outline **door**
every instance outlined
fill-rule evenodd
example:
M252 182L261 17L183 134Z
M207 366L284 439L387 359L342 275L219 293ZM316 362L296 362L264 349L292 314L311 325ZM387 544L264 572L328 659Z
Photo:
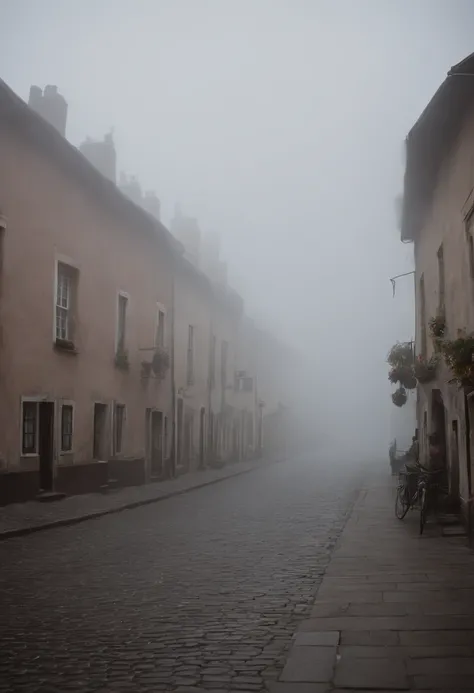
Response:
M458 427L458 421L453 419L452 423L451 446L451 458L450 481L450 497L456 504L459 503L460 490L459 479L459 450Z
M210 410L208 420L207 452L208 460L214 460L214 414Z
M193 436L194 424L193 415L190 411L186 411L184 418L184 448L183 452L184 462L185 467L188 471L191 467L191 463L193 456Z
M201 469L204 468L205 464L204 456L205 452L205 409L203 406L200 411L200 416L199 439L199 466Z
M151 471L153 476L161 476L163 472L163 416L162 412L156 411L151 411Z
M105 439L106 435L107 411L107 405L100 403L95 403L94 406L93 435L93 459L98 460L102 460L106 459L106 444Z
M54 444L54 402L39 402L39 455L40 477L40 487L42 491L52 491L53 487Z
M183 429L183 400L180 398L177 403L177 430L176 434L177 442L177 465L181 466L183 462L183 447L182 443Z

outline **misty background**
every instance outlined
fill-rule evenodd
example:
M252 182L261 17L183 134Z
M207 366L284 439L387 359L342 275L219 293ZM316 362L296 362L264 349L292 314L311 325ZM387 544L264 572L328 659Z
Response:
M405 137L451 66L473 51L474 2L467 0L133 0L0 0L2 78L26 101L31 84L56 84L69 103L67 138L77 146L88 136L100 139L113 128L119 171L136 175L144 190L154 189L162 203L162 219L168 226L177 201L186 215L197 217L202 230L219 232L232 283L244 295L248 313L304 354L307 376L300 399L322 444L341 439L361 453L386 453L389 440L414 409L397 410L391 402L386 355L393 342L414 338L413 277L400 280L394 300L389 277L412 270L412 247L400 244L394 198L402 191Z

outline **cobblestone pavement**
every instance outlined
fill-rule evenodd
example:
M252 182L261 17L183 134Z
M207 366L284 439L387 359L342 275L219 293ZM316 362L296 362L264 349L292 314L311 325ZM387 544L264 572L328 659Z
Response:
M265 691L279 677L289 650L291 638L301 620L308 617L320 581L355 494L357 475L334 471L332 466L308 460L275 465L158 503L72 526L3 541L0 545L0 692L102 691L111 693L143 691Z

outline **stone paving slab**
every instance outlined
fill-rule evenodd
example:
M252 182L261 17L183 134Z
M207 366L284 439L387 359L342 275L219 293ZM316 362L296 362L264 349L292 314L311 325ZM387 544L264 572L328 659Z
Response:
M99 493L70 496L58 501L47 503L36 501L18 503L0 507L0 541L5 539L59 526L76 524L80 522L163 500L232 478L272 464L268 459L231 464L219 469L208 469L191 473L169 480L147 484L142 486L128 487L103 494Z
M269 693L328 693L333 691L325 684L313 683L288 683L277 682L269 684Z
M309 682L322 683L330 681L333 677L336 660L337 648L324 646L306 646L294 645L289 656L280 678L281 682Z
M402 523L394 517L394 481L380 472L371 475L369 482L361 493L335 549L309 617L301 622L287 664L294 663L284 670L286 682L302 680L323 683L321 675L328 676L324 682L332 693L351 691L381 693L397 690L457 692L474 690L474 554L467 546L465 538L443 536L435 523L429 523L422 538L418 533L418 516L411 511ZM311 669L301 662L303 673L297 670L299 643L320 643L326 637L338 642L333 674L320 667L312 680Z

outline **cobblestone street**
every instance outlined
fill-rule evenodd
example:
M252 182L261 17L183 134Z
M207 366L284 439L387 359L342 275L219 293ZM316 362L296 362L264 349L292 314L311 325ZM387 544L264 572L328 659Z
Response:
M309 615L321 579L356 493L360 473L330 470L334 467L310 460L278 464L148 506L65 527L3 541L0 545L0 640L0 691L30 692L77 691L265 691L280 675L290 648L291 639L300 622Z

